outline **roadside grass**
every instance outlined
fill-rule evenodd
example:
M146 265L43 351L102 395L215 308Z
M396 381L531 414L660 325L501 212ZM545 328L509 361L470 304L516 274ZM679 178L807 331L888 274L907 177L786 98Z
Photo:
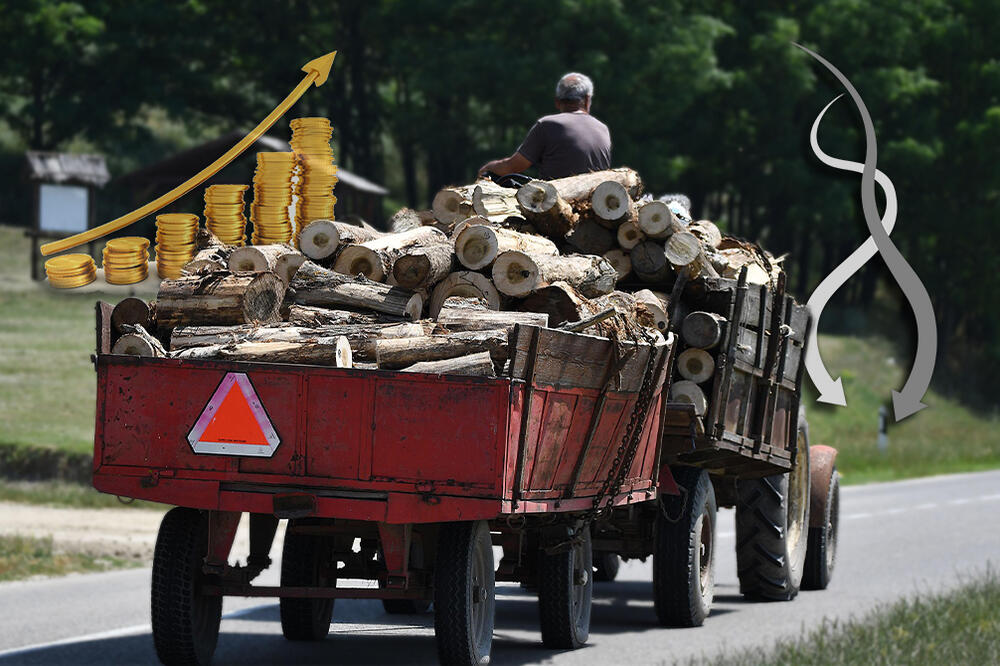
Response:
M97 556L75 551L61 552L55 549L51 537L42 538L14 535L0 535L0 582L23 579L35 576L55 576L78 572L95 572L140 565L141 561L107 556Z
M756 648L703 661L718 666L736 666L794 664L798 666L844 666L862 664L884 665L975 664L998 664L1000 660L1000 579L995 571L988 571L981 579L969 581L948 593L919 596L879 608L862 618L845 621L829 621L798 639L782 641L771 648Z
M96 293L57 292L32 283L29 279L28 242L20 228L0 226L0 442L89 454L93 446L95 375L89 358L94 348L94 302L99 299L115 302L120 296ZM849 406L837 408L815 402L816 393L806 380L806 402L813 443L827 444L840 449L838 464L845 483L858 483L1000 467L1000 419L995 415L981 415L932 391L924 398L929 407L897 424L891 423L891 391L902 386L911 359L895 357L890 341L872 337L820 336L820 349L832 377L842 376ZM889 406L889 450L884 454L877 450L878 408L883 405Z
M117 497L99 492L91 486L76 483L55 481L16 481L0 480L0 501L28 504L76 508L131 508L163 511L165 505L139 500L127 502L118 501Z

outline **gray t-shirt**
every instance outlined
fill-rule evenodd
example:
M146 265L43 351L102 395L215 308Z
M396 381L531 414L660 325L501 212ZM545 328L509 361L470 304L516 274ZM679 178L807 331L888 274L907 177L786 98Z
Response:
M543 179L552 179L611 168L611 144L610 133L606 125L586 112L578 111L554 114L540 118L534 125L517 151L538 168Z

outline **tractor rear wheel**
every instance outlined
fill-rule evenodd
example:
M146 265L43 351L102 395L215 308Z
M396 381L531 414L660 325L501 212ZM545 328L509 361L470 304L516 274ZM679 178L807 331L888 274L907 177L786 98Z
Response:
M309 524L306 520L290 520L284 539L281 568L281 585L293 587L336 587L336 571L332 556L332 540L329 536L296 533L294 528ZM279 604L282 632L286 639L293 641L322 641L329 633L335 599L281 597Z
M435 634L441 665L464 665L489 664L494 624L495 598L495 571L490 531L486 521L445 523L440 530L435 564L434 617Z
M584 529L582 540L563 552L548 554L543 551L540 555L538 585L540 623L543 643L547 648L564 649L575 649L584 645L589 637L593 583L593 556L589 529Z
M706 471L691 467L678 467L670 469L682 493L679 497L664 496L656 519L653 572L654 607L659 621L663 626L686 627L701 626L709 614L714 596L714 574L717 507L713 485Z
M202 589L208 579L202 570L202 562L207 552L208 534L207 515L195 509L177 507L170 510L162 520L157 537L152 570L151 611L152 634L158 658L163 664L207 664L211 662L218 639L222 607L222 597L205 595Z

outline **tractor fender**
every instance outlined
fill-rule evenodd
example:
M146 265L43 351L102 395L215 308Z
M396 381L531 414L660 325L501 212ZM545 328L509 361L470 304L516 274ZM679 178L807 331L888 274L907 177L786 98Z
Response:
M832 447L821 445L814 445L809 448L810 480L810 512L809 527L823 527L826 514L826 503L828 499L831 480L835 470L835 464L838 451Z

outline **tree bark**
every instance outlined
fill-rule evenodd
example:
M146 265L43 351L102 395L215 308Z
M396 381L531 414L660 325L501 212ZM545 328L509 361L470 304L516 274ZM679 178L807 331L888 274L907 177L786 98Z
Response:
M285 292L286 287L278 277L269 273L226 274L215 273L162 280L155 305L158 326L167 329L182 325L214 324L267 323L276 321L280 318L279 311Z
M207 247L199 251L182 269L182 274L188 275L228 270L228 262L232 249L224 245L219 244Z
M547 238L521 233L508 229L478 224L471 224L462 229L455 239L454 244L455 254L462 265L471 270L477 270L489 267L500 253L513 250L540 255L558 255L558 250L555 244Z
M648 311L652 318L656 328L662 332L666 331L669 324L669 320L666 306L655 293L648 289L642 289L634 293L637 302Z
M414 372L430 374L439 374L477 376L495 376L495 370L489 351L484 351L463 356L435 361L429 361L419 362L402 369L401 372Z
M688 225L687 231L694 235L706 246L713 249L718 248L722 241L722 236L718 226L708 220L700 220Z
M502 364L507 357L508 333L505 329L495 330L471 331L393 340L378 340L375 344L376 359L380 368L402 368L418 362L443 360L480 352L488 351L495 364Z
M408 250L404 255L397 258L393 265L392 276L396 284L402 287L417 290L428 290L446 277L451 272L454 262L452 246L448 241L434 243L421 246Z
M587 300L570 285L564 282L556 282L539 290L517 303L517 310L542 313L548 315L550 327L557 327L567 322L575 322L590 314L587 305Z
M466 298L481 298L485 300L491 310L500 310L500 295L491 281L484 275L471 271L458 271L450 274L435 287L432 293L429 313L432 318L436 318L447 298L455 296Z
M381 313L339 310L301 305L291 305L288 311L288 324L309 328L325 326L364 324L383 324L400 323L406 321L401 317L397 317Z
M171 358L194 359L217 359L279 363L322 365L338 367L351 367L352 361L349 342L344 336L324 338L316 338L306 342L275 341L271 342L250 342L189 348L171 354Z
M420 295L409 290L398 287L392 287L360 277L351 277L325 269L308 260L300 268L289 287L292 302L303 305L312 305L328 307L345 306L371 310L405 318L414 321L420 318L423 306L423 300Z
M383 235L377 231L363 227L326 219L320 219L313 221L302 230L299 237L299 246L303 254L308 258L314 261L319 261L334 256L337 250L343 245L358 244L373 240Z
M116 331L124 332L124 325L140 325L147 329L152 329L152 311L148 303L140 298L129 297L124 299L114 306L111 316L111 323Z
M383 282L390 273L396 260L411 251L430 246L446 244L448 239L442 232L432 227L420 227L401 233L384 235L376 239L357 245L349 245L341 250L334 265L334 270L352 276L360 274L376 282Z
M160 342L150 334L146 330L141 324L123 324L124 334L116 341L111 350L113 354L130 355L145 357L166 357L167 353Z
M582 254L603 255L617 247L616 233L592 220L586 219L580 221L565 238L566 244L572 249Z
M449 299L442 308L435 319L438 324L452 332L476 330L503 329L509 329L518 324L539 326L543 327L548 326L548 315L543 313L529 312L496 311L474 307L455 307L450 304L455 299Z
M617 278L616 270L602 257L587 255L548 256L515 251L508 251L501 254L494 263L492 273L495 285L500 292L512 296L525 296L555 281L565 281L587 297L594 297L612 292Z
M516 194L516 190L502 187L491 182L487 181L478 183L473 191L472 203L474 212L478 215L486 218L492 222L503 222L509 216L520 215Z
M667 259L662 245L654 241L648 240L639 244L630 251L630 257L633 271L640 280L647 283L658 284L662 283L669 278L673 271L671 266Z

